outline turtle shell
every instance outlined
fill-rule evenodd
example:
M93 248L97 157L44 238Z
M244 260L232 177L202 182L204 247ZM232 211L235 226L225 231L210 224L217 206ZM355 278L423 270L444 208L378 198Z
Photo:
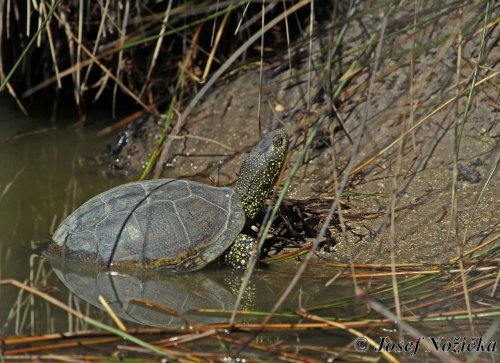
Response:
M245 216L239 197L233 189L211 186L191 181L163 179L129 183L118 186L94 197L85 203L64 220L53 235L51 251L66 260L92 262L101 265L119 265L155 268L167 267L185 271L200 269L220 256L234 241L244 226Z

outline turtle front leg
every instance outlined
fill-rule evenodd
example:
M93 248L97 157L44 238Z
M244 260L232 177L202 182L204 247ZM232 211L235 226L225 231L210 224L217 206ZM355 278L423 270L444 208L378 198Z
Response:
M243 234L239 234L234 243L226 250L222 257L223 264L231 267L237 269L245 269L250 260L254 246L257 244L257 240L249 235Z

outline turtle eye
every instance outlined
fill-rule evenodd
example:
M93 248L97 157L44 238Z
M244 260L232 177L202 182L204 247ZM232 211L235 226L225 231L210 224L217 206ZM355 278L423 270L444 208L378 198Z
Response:
M283 139L280 137L277 138L273 140L273 145L276 147L281 147L283 144Z

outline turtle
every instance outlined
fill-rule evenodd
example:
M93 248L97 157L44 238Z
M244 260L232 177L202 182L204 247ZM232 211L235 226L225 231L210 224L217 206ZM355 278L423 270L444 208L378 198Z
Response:
M107 266L123 266L158 269L166 268L181 271L191 271L198 270L215 261L237 269L245 268L257 240L242 230L248 229L259 213L265 209L265 200L273 189L284 165L288 147L288 138L285 130L280 128L270 132L253 148L242 164L234 188L212 186L188 180L160 179L137 181L117 186L92 198L79 207L62 222L53 234L49 248L49 255L68 260Z

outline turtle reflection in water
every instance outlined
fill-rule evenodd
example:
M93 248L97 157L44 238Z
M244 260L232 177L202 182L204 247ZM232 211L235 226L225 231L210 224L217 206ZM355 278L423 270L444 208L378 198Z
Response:
M187 274L181 273L168 273L168 271L142 270L138 273L119 272L99 269L95 266L55 259L50 259L52 270L65 286L74 294L84 301L98 308L103 310L99 297L103 297L116 315L128 321L144 325L162 328L169 327L182 327L187 323L191 325L221 323L226 321L226 317L222 316L196 313L200 309L229 310L234 307L236 299L225 282L225 275L217 274L219 270L209 269ZM248 304L248 299L245 295L241 304Z
M121 185L96 196L85 203L64 220L53 235L50 253L69 261L82 261L105 265L120 265L153 268L172 268L182 271L198 270L222 255L222 262L234 268L245 268L257 240L241 232L246 224L250 223L265 206L265 200L275 184L283 166L288 146L288 139L284 129L277 129L267 134L254 148L242 164L235 189L215 187L190 181L166 179L142 181Z

